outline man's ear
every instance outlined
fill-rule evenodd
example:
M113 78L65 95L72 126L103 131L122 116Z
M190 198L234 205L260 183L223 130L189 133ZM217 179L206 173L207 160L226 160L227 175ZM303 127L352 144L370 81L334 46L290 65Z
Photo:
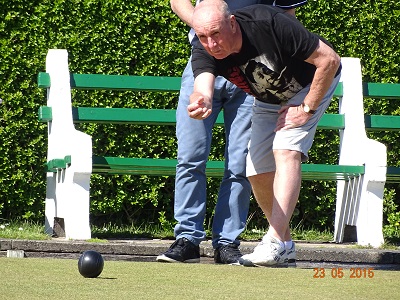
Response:
M230 15L229 20L230 27L232 32L235 33L236 33L236 19L234 15Z

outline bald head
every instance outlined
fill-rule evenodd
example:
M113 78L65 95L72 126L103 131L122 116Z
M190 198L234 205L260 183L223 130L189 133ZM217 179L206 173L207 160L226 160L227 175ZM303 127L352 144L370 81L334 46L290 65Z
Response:
M201 23L207 19L212 15L220 19L227 19L231 14L231 13L226 2L222 0L204 0L198 4L194 9L193 18L192 16L192 21L195 22L197 21Z
M235 18L231 13L225 1L221 0L204 0L195 7L192 20L192 25L201 43L208 53L218 59L222 59L231 54L239 51L241 47L241 37L239 25L237 23Z

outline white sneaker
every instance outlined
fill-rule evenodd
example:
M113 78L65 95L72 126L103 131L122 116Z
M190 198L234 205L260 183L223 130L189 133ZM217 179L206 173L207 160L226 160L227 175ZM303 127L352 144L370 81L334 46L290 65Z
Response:
M277 267L288 267L288 262L287 253L284 245L281 244L279 240L273 237L267 237L265 236L261 242L255 247L253 253L244 255L239 259L240 264L247 266L254 266Z
M292 247L290 249L286 249L287 255L288 268L289 267L296 267L296 253L295 244L296 243L292 242Z

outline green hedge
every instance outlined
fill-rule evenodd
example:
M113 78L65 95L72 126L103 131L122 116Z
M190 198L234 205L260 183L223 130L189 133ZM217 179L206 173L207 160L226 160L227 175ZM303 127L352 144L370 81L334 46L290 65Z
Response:
M171 11L168 0L159 1L87 0L63 1L51 1L1 0L0 35L1 50L0 73L1 78L0 97L3 101L1 108L0 181L1 186L0 207L0 219L22 218L43 221L45 190L45 174L42 166L45 162L47 125L37 122L37 109L45 103L45 92L37 88L36 79L37 73L45 70L45 57L49 48L60 48L69 50L70 72L139 75L180 76L190 53L187 41L187 28ZM396 41L399 36L399 5L391 1L310 1L307 5L298 11L298 18L312 31L320 33L333 43L341 56L361 57L363 64L364 80L381 82L399 82L399 54ZM122 224L152 222L164 225L173 223L173 200L174 178L137 176L93 176L91 191L91 216L94 223L110 222ZM79 128L93 135L93 142L98 154L151 157L155 156L172 158L176 157L175 127L152 127L117 125L80 125ZM298 207L300 213L292 219L292 225L332 230L335 207L335 182L304 182ZM176 108L177 93L158 94L149 93L74 91L74 105L91 106ZM399 228L399 185L387 185L385 196L385 229L387 234L394 234ZM333 146L328 153L324 145L327 138L337 145L337 132L319 132L311 156L313 162L337 162L337 146ZM399 156L396 145L399 138L398 134L377 133L372 136L389 146L389 163L396 166ZM366 110L370 113L399 113L396 101L371 101L367 103ZM209 201L206 227L211 223L213 208L219 183L217 179L209 179ZM222 159L223 147L223 130L217 128L212 153L213 158ZM251 210L256 213L249 217L251 226L265 226L265 221L253 200ZM333 103L330 109L335 111L337 104Z

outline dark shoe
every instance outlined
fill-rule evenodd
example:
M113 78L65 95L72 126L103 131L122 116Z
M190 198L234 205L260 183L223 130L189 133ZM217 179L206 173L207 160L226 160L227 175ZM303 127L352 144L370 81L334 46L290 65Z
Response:
M166 252L156 257L157 262L167 262L176 263L180 262L187 263L200 263L200 248L185 238L180 238L174 242Z
M238 250L238 245L234 244L229 244L225 245L222 245L215 249L214 254L214 262L220 264L226 264L239 265L239 259L242 255L239 249Z

